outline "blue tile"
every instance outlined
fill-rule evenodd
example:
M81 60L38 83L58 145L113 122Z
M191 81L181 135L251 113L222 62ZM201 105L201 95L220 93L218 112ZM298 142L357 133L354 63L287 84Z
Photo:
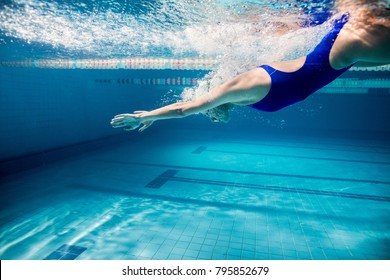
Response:
M65 252L63 253L70 252L73 248L74 247L76 246L70 245L65 244L61 246L55 251L60 252Z
M240 249L229 248L228 251L228 255L235 256L239 258L241 257L241 254L242 250Z
M256 252L255 255L255 259L260 260L266 260L270 258L268 252Z
M167 259L170 260L181 260L183 259L183 255L179 254L170 254Z
M155 188L157 189L162 187L165 183L173 178L179 171L180 170L167 170L146 185L145 184L145 188Z
M270 244L269 249L269 253L272 254L278 254L283 255L283 250L281 246L275 246L275 244Z
M255 247L256 249L256 244L255 243L253 244L246 244L244 242L242 248L248 250L254 250Z
M71 246L70 250L69 252L76 255L79 255L84 252L87 248L78 246Z
M175 245L177 241L172 240L168 239L167 239L163 242L162 246L172 247L175 246Z
M160 188L168 181L167 179L158 177L147 184L146 183L145 188L152 188L156 189Z
M195 257L185 256L181 259L186 260L197 260L197 258Z
M195 250L199 251L201 249L202 245L203 244L194 243L190 243L187 248L187 249L191 250Z
M285 250L296 251L297 249L295 245L293 244L295 243L283 243L283 247L282 245L283 250ZM300 246L299 248L301 248Z
M219 241L221 242L217 242L215 245L214 250L219 250L217 251L226 250L229 248L229 242L223 241Z
M169 234L169 235L167 239L177 241L175 240L179 240L181 236L181 233L173 233Z
M336 253L325 253L327 261L328 260L340 260L340 258L338 254Z
M43 259L46 260L58 260L65 254L62 252L56 252L56 251L52 253L45 258Z
M230 241L230 235L219 235L218 237L218 241Z
M155 253L155 254L152 258L152 259L157 260L165 260L169 257L170 253L166 251L160 251L159 249L159 251Z
M208 229L208 233L215 234L219 235L217 234L219 234L221 230L222 222L220 222L216 223L215 220L211 223L209 230Z
M295 244L295 248L297 251L308 252L309 252L309 247L305 244Z
M271 243L276 242L281 242L281 237L277 235L270 235L268 238Z
M219 231L208 230L206 236L207 239L212 239L217 240L219 235Z
M285 250L284 248L283 253L283 254L287 259L294 258L292 257L297 258L297 252L294 250Z
M338 257L339 255L340 260L353 260L354 258L350 253L348 250L336 250Z
M244 246L252 246L256 245L256 239L245 239L243 240Z
M217 241L216 239L205 239L203 244L206 245L208 245L215 246Z
M165 240L165 238L158 236L156 236L149 242L153 244L159 245L163 244L163 243Z
M189 244L189 242L185 241L177 241L177 244L176 242L175 247L180 248L184 248L184 249L188 248Z
M186 257L190 257L197 258L197 257L199 253L199 252L200 251L196 250L187 249L184 255Z
M191 243L202 244L203 244L203 243L205 239L200 237L194 237L191 241Z
M302 251L298 251L297 254L299 259L304 260L312 260L313 258L311 254L309 253L311 252Z
M67 253L63 255L60 260L74 260L80 255L78 254Z
M230 242L238 243L242 244L243 242L243 238L239 236L236 236L232 235L230 239Z
M210 245L203 244L201 248L201 251L212 252L214 250L214 246Z
M213 252L211 251L200 251L198 256L197 257L198 259L207 260L211 259L213 255Z
M285 259L283 255L275 254L270 254L269 257L271 260L285 260Z
M181 241L186 242L190 242L192 239L193 238L191 234L191 236L185 235L181 235L179 239Z
M69 260L77 258L80 254L84 252L87 248L79 246L65 244L61 246L55 251L45 258L45 260L49 260L49 259L53 260L55 259L60 260L58 259L65 260L65 259Z
M171 252L171 254L180 255L184 255L185 251L186 253L186 248L181 248L175 247L177 248L173 248Z
M229 244L229 248L236 249L242 250L241 249L243 248L243 244L242 243L230 242Z
M257 239L256 242L256 246L268 247L269 245L269 243L267 239L261 240Z
M218 254L222 254L226 255L229 249L228 247L216 247L213 249L213 253Z
M311 254L314 260L325 260L327 259L325 255L324 256L324 252L320 249L316 249L318 250L311 250Z
M213 252L211 259L214 260L225 260L227 255L227 253L221 253Z
M252 251L242 250L241 257L241 259L250 260L256 259L255 258L255 251Z
M199 147L191 153L195 154L200 154L207 149L207 147L201 146Z
M227 254L226 256L226 260L240 260L240 256Z

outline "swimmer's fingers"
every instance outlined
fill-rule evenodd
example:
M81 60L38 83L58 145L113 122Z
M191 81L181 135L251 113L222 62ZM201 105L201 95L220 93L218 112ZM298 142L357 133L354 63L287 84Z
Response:
M148 111L136 111L132 114L128 114L130 113L116 115L112 120L111 123L119 123L128 121L132 121L141 117L141 114L146 112Z
M143 123L143 125L139 130L139 132L141 132L148 128L149 127L153 124L153 121L147 121Z
M125 124L124 123L122 118L116 118L112 119L110 123L114 128L121 127Z
M123 126L125 128L122 128L126 131L134 130L138 128L140 125L140 123L138 122L136 123L128 123Z
M120 114L115 116L114 115L114 119L118 119L123 118L129 115L130 114Z
M134 111L133 114L140 114L145 113L148 111Z
M124 128L124 131L129 131L134 130L139 126L128 126Z
M123 114L115 116L111 121L111 125L115 128L125 127L125 130L131 130L137 128L140 124L140 120L135 115L131 114Z
M110 123L113 128L117 128L125 126L125 124L120 120L111 120L111 121Z
M115 128L121 127L125 126L125 122L123 117L120 117L116 116L111 120L110 124Z
M148 127L152 125L153 121L148 121L141 123L142 115L143 114L147 112L148 111L135 111L131 114L120 114L115 116L111 121L111 125L115 128L122 128L126 131L134 130L138 128L142 123L144 125L138 130L141 132L148 128Z
M134 114L120 114L115 116L114 116L113 120L121 120L129 118L133 118L137 116Z

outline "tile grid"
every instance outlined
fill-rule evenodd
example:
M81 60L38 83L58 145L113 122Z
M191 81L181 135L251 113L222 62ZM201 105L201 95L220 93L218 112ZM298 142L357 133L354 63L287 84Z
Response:
M199 212L187 212L178 217L163 231L152 230L141 233L137 241L139 245L135 251L130 250L122 256L125 259L229 259L349 259L364 258L363 251L353 247L350 233L357 233L362 230L364 226L346 221L338 221L338 217L351 210L353 206L340 198L322 197L306 193L286 192L282 195L286 201L291 201L293 206L293 212L287 216L279 211L267 211L274 202L270 199L277 194L277 190L271 190L272 194L267 201L264 213L232 209L231 217L222 219L216 214L215 207L208 206ZM75 259L77 250L59 248L45 259ZM321 224L316 220L301 216L300 209L313 215L324 213L321 217ZM173 173L166 173L161 179L159 188L163 187L166 181L173 179L178 170ZM338 241L329 234L330 230L339 230ZM367 248L368 256L374 250ZM235 184L238 188L241 184ZM199 179L197 183L203 181Z
M52 253L45 258L44 260L73 260L75 259L86 250L87 250L87 248L79 246L71 245L64 244Z

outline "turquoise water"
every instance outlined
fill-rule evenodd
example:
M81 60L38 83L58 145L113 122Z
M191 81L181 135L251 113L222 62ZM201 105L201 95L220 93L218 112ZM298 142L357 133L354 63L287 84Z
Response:
M201 88L196 82L218 84L219 80L236 74L235 66L251 62L247 67L253 67L269 59L292 58L307 50L302 41L312 46L327 27L312 27L285 34L277 42L273 34L243 32L248 26L246 21L232 23L226 16L243 13L251 2L261 9L260 0L234 5L222 0L217 11L211 3L178 20L177 15L188 8L192 1L137 1L134 7L127 1L121 7L116 1L84 1L80 4L65 4L60 1L7 1L16 5L18 17L9 17L1 24L0 61L34 61L38 59L97 59L139 57L211 58L217 60L217 66L206 70L140 69L58 69L40 68L33 63L28 67L16 67L0 63L0 216L0 259L159 259L234 259L284 259L289 260L390 259L390 222L388 215L390 208L390 112L390 69L352 69L335 82L300 103L275 113L259 112L247 107L234 108L229 124L212 123L202 114L183 119L158 122L141 134L135 131L126 133L110 127L110 119L117 114L142 109L149 110L181 99L183 90L190 94ZM172 85L172 81L195 81L195 85ZM10 10L2 3L0 16L4 19ZM126 26L143 32L134 33L130 45L125 44L132 32ZM167 24L149 25L155 16ZM22 32L29 20L35 24L29 25L29 34ZM151 36L157 31L171 40ZM242 40L236 43L233 34L242 34ZM271 42L281 46L286 48L268 48ZM149 13L155 6L161 8L157 14ZM170 81L156 86L149 81ZM92 30L93 40L82 30ZM268 8L277 6L278 1L270 1ZM265 18L271 21L275 16L267 12ZM257 28L253 21L248 25ZM310 40L301 40L309 35Z
M261 137L255 134L238 134L186 129L152 132L147 136L129 136L128 140L101 149L8 177L2 182L1 241L1 259L8 259L185 259L275 259L279 260L342 259L389 259L389 223L388 214L390 198L389 185L390 151L388 142L348 140L333 138L272 137L268 135ZM71 246L69 252L63 249L64 245Z
M261 259L389 259L389 212L390 157L388 117L389 96L387 88L368 88L378 80L370 77L388 75L382 71L348 73L367 77L360 82L368 87L348 90L338 87L329 87L300 104L274 114L261 113L245 107L234 109L230 124L215 124L202 115L156 123L143 133L134 132L126 133L110 128L109 121L113 115L141 108L149 109L169 101L184 88L177 86L132 85L129 81L157 77L202 77L206 71L156 70L60 70L5 67L1 69L2 102L0 230L1 238L0 259ZM355 81L348 75L340 82L349 83Z

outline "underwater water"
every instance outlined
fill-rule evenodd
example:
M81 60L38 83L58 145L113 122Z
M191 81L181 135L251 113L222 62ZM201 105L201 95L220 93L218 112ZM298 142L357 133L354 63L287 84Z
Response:
M110 120L117 114L141 109L148 110L176 101L191 99L237 74L267 62L296 58L309 52L329 29L333 1L161 1L69 1L7 0L0 3L0 164L0 259L246 259L333 259L390 259L390 237L390 141L390 72L388 67L352 69L337 80L303 102L275 113L258 112L248 107L234 108L230 123L213 123L202 114L183 119L158 122L144 132L124 132L110 127Z

